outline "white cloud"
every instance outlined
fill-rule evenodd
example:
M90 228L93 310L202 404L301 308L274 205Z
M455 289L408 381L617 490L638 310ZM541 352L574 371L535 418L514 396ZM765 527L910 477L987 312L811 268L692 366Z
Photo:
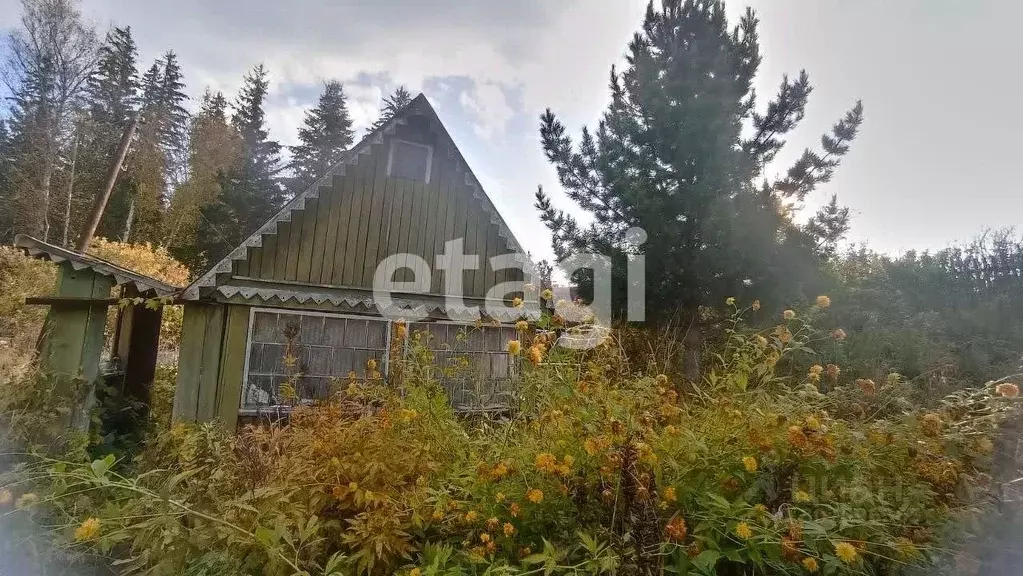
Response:
M503 134L508 123L513 116L514 112L509 103L504 90L500 85L494 82L475 83L470 91L464 91L460 94L459 101L465 109L475 115L474 130L477 135L488 141Z

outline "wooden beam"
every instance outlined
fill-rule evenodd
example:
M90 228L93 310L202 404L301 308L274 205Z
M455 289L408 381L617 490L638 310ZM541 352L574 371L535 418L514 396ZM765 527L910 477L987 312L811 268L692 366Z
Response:
M117 305L120 299L114 298L99 298L66 296L51 296L47 297L25 297L25 305L49 305L65 307L80 307L103 306Z

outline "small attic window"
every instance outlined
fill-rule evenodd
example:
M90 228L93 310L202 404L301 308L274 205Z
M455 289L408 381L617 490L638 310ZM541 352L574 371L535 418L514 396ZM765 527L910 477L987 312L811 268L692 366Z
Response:
M390 151L388 160L387 175L394 178L399 178L429 183L431 174L433 150L433 146L395 139L391 143Z

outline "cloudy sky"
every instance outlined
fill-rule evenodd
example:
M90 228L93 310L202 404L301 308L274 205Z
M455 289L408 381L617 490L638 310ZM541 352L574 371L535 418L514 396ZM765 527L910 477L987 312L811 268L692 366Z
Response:
M606 103L608 66L621 60L628 40L640 23L646 0L292 0L286 3L257 0L84 0L84 12L101 26L132 25L145 66L163 50L178 52L192 96L209 86L233 96L245 71L261 61L269 67L273 81L269 115L273 137L291 144L305 111L317 97L324 78L342 78L359 128L374 120L382 97L400 83L427 94L502 214L527 249L537 256L550 255L549 238L532 207L532 195L539 183L569 208L539 147L537 116L551 106L572 128L595 122ZM733 17L751 3L761 18L763 64L757 92L771 95L783 75L806 68L815 87L806 119L773 170L779 173L802 146L811 145L858 97L864 100L867 121L837 177L819 193L818 201L833 192L853 210L852 238L888 252L941 247L986 229L1017 225L1023 213L1023 199L1017 177L1023 118L1014 105L1021 86L1017 24L1023 16L1023 3L1010 1L892 0L754 0L727 3ZM0 0L0 29L15 25L19 0Z

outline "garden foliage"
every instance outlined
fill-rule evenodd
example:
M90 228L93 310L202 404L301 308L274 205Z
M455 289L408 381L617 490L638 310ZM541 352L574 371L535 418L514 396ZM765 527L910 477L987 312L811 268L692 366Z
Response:
M422 336L396 329L395 338L409 337L409 354L392 369L390 385L344 381L328 404L296 409L289 420L228 433L216 424L174 426L151 440L138 457L118 461L111 457L88 462L42 455L26 458L0 481L0 516L26 550L37 550L37 561L72 558L84 564L105 564L124 574L401 574L410 576L472 574L894 574L935 565L948 555L943 537L951 524L970 515L987 485L995 430L1011 414L1018 389L1007 382L949 396L932 410L915 409L904 400L902 378L851 381L837 365L812 364L804 373L794 370L820 346L840 346L844 332L812 326L831 302L823 296L810 310L774 312L775 324L762 332L744 327L742 317L760 307L729 301L730 318L703 385L682 395L672 378L633 366L614 337L593 351L571 351L552 346L553 332L523 325L520 339L509 343L523 380L507 415L457 415L450 409Z

